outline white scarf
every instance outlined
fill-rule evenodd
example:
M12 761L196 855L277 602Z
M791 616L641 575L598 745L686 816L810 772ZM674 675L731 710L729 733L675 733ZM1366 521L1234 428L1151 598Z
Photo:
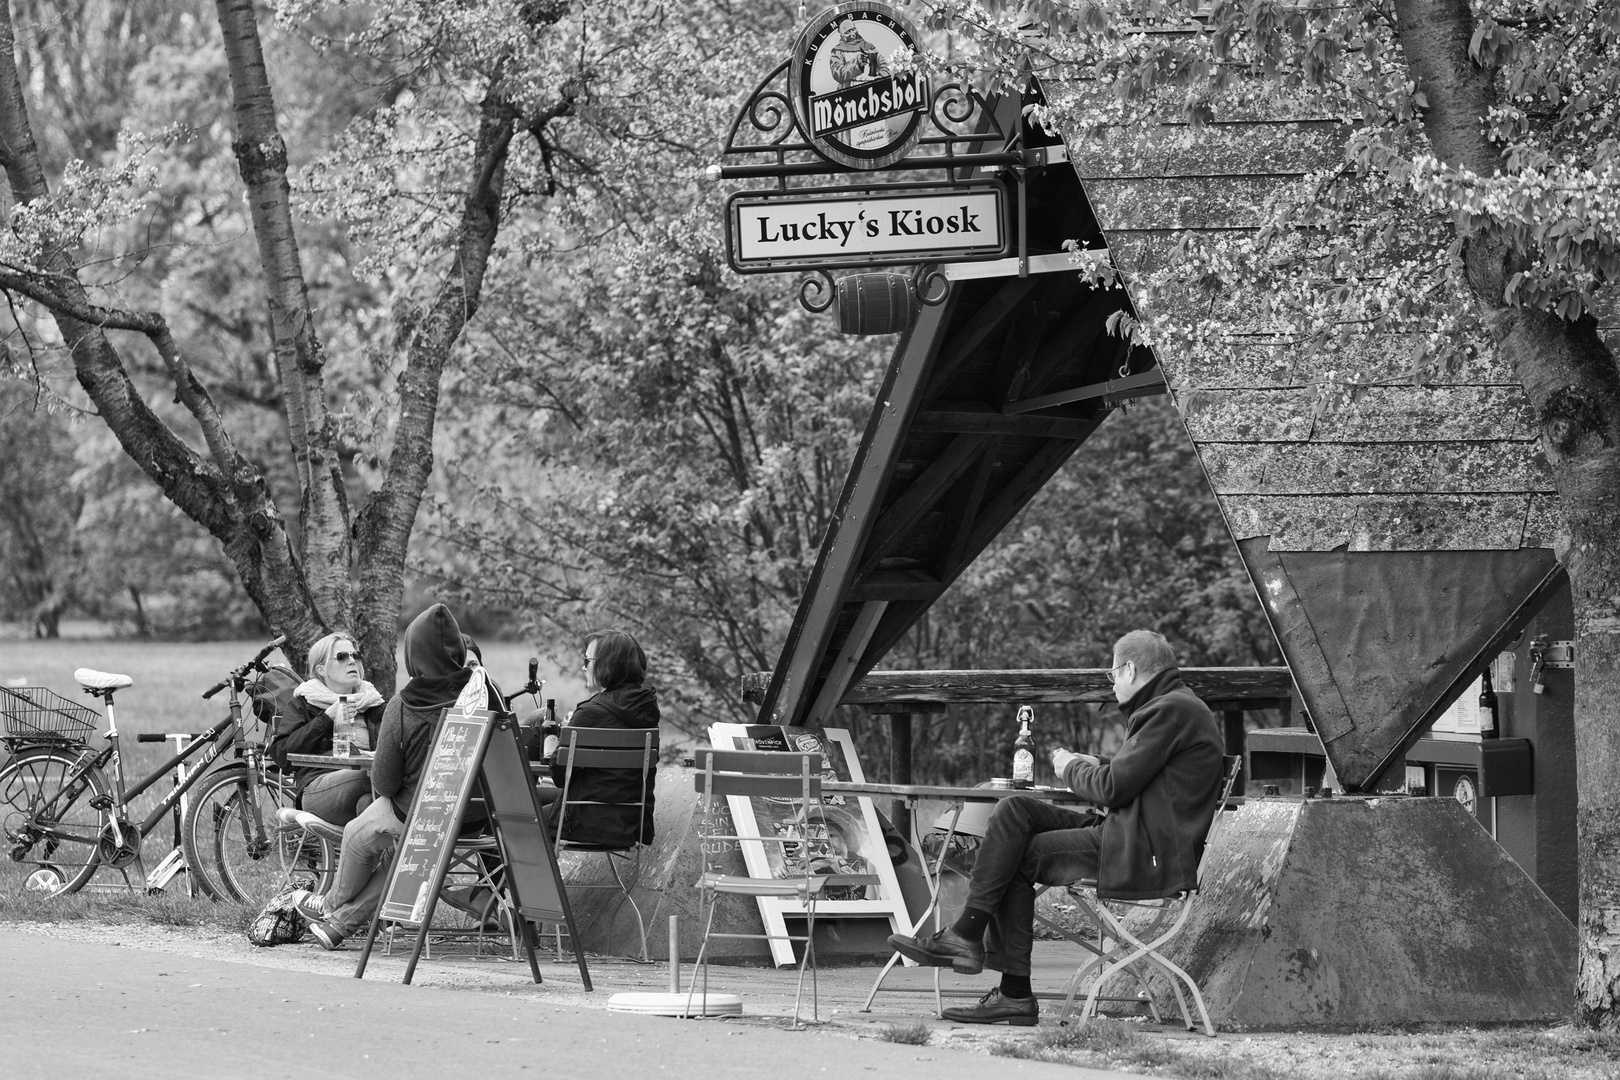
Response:
M295 697L302 698L319 707L336 723L344 720L337 693L319 679L308 679L295 689ZM352 706L356 716L375 706L384 704L384 700L377 689L367 681L361 681L358 687L345 697Z

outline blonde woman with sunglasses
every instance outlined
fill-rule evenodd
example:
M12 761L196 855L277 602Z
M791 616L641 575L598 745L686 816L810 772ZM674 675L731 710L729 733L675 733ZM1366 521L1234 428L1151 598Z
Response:
M338 827L346 824L356 816L370 798L370 780L361 770L289 769L287 754L331 754L336 742L345 742L352 752L373 751L385 703L377 689L365 680L357 647L348 635L334 632L317 641L308 654L312 677L296 687L291 714L282 717L270 750L280 768L294 777L299 807Z

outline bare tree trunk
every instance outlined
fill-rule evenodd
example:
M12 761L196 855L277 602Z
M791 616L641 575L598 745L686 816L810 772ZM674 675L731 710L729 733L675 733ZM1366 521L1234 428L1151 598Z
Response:
M458 233L456 257L429 310L418 319L406 339L407 362L399 381L400 412L384 483L365 500L356 524L359 579L354 632L377 686L394 679L394 648L403 590L403 573L409 538L434 461L433 440L441 375L456 341L479 307L484 279L499 227L507 157L519 117L493 90L481 103L479 129Z
M1475 238L1468 243L1465 260L1470 287L1488 314L1498 346L1513 365L1538 418L1540 436L1559 491L1563 518L1556 547L1572 582L1577 658L1575 701L1580 882L1578 1013L1587 1024L1620 1028L1620 744L1620 726L1612 722L1613 703L1620 694L1620 372L1591 315L1571 323L1546 313L1512 308L1504 303L1504 286L1514 269L1515 255L1501 245ZM1493 73L1472 64L1467 51L1475 27L1468 0L1396 0L1400 39L1415 81L1430 103L1422 119L1434 151L1443 162L1489 176L1501 166L1499 155L1482 134L1482 123L1495 99Z
M236 138L233 148L248 195L249 206L267 290L274 349L284 393L293 458L301 489L300 521L302 566L322 622L327 628L348 627L352 618L351 557L347 498L335 445L335 434L324 396L324 353L316 331L292 220L286 149L277 124L275 106L252 0L215 0L232 86ZM386 647L392 656L392 637Z
M134 610L135 631L137 637L146 638L151 637L151 631L148 619L145 612L142 598L139 588L133 584L127 587L133 604Z

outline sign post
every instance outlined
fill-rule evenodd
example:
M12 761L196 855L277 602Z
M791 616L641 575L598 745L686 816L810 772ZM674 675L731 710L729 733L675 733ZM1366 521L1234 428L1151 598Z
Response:
M541 982L531 920L562 922L575 940L573 918L525 759L518 744L513 717L485 710L447 711L441 720L381 900L373 917L354 977L362 978L383 920L414 926L418 930L403 981L411 983L475 788L485 805L503 866L500 888L506 893L512 913L512 933L520 935L535 982ZM583 956L575 949L585 990L593 989Z

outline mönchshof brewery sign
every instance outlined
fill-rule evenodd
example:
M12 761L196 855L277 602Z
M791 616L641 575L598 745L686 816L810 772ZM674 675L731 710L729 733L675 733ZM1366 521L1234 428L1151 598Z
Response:
M964 184L932 184L840 189L737 193L728 200L728 249L733 270L755 272L905 264L941 259L980 259L1001 257L1007 253L1003 186L994 180Z
M919 51L918 32L901 13L883 3L855 0L826 10L811 20L794 46L791 68L790 97L795 116L812 149L830 161L854 169L881 169L903 158L919 140L930 106L927 80L915 71L895 71L895 60Z

